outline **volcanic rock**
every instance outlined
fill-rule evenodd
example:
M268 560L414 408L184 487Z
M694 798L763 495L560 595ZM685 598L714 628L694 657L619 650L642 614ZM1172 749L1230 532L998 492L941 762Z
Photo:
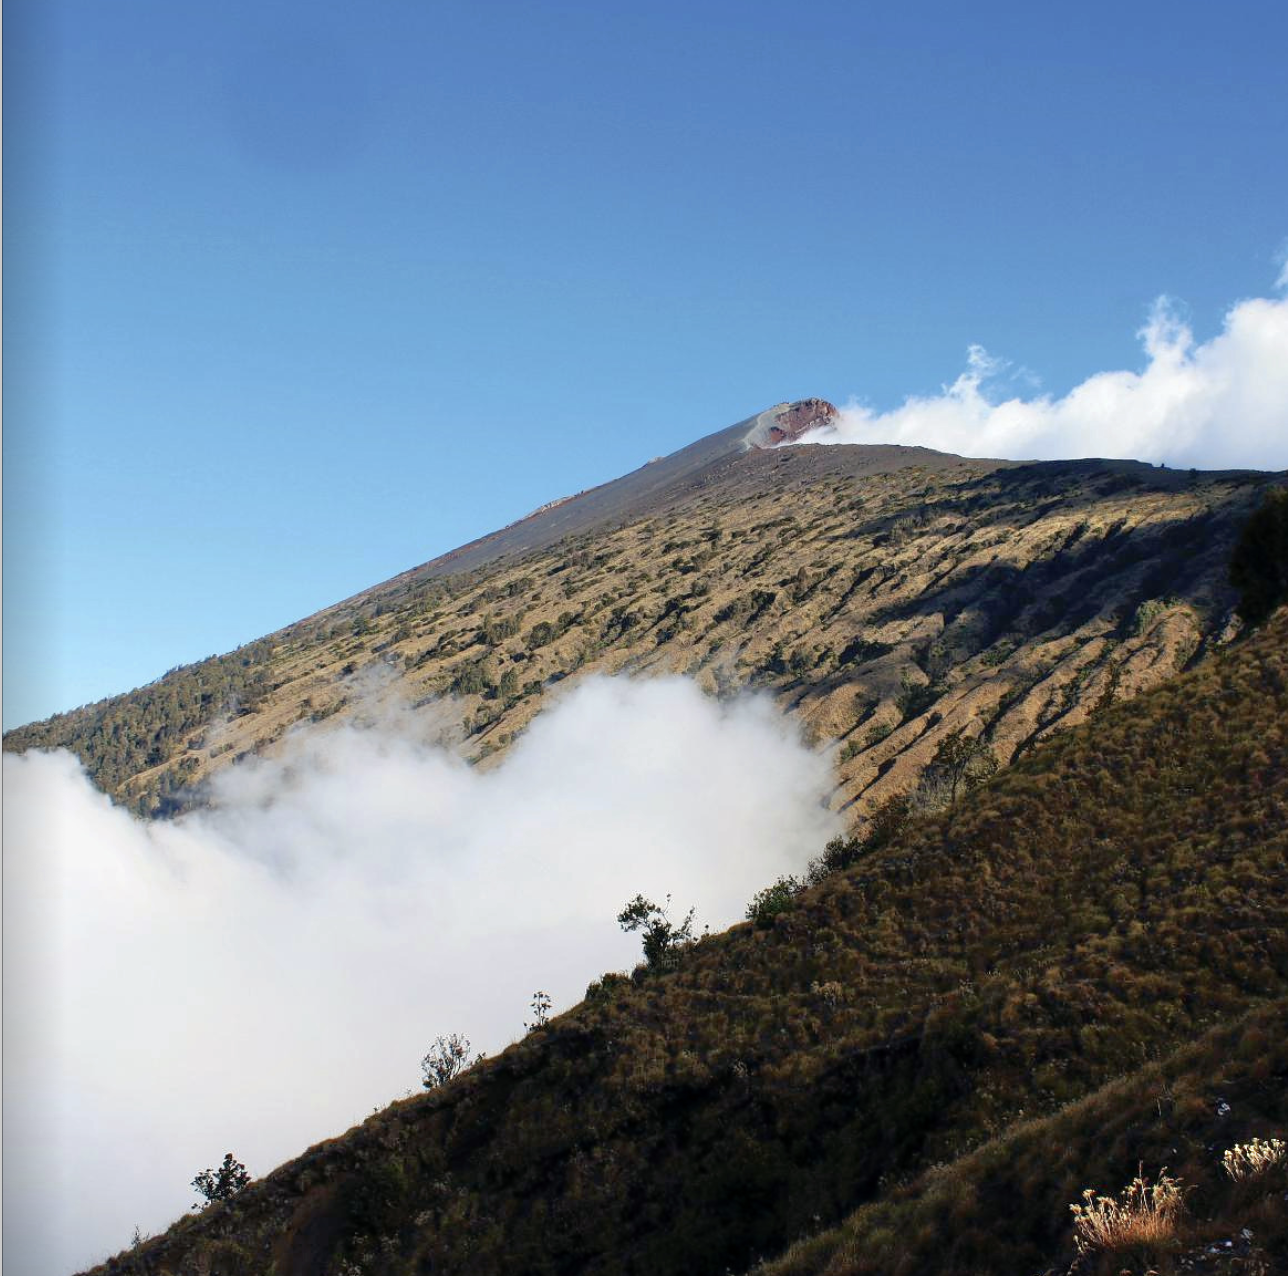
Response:
M763 449L793 443L812 431L833 425L839 413L835 406L822 399L811 398L803 400L780 404L760 414L744 440L750 448Z

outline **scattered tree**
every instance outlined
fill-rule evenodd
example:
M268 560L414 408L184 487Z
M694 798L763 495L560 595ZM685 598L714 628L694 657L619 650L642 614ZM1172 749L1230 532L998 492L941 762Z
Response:
M1108 711L1112 707L1118 692L1122 675L1122 660L1112 659L1107 662L1107 672L1105 684L1091 712L1093 717L1097 717Z
M235 1159L229 1151L218 1170L204 1169L192 1181L192 1185L205 1200L206 1204L229 1200L247 1186L251 1178L244 1165Z
M430 1051L422 1058L421 1065L424 1089L432 1090L445 1086L457 1076L484 1057L482 1052L470 1059L471 1044L468 1038L458 1033L438 1037Z
M997 762L990 748L979 738L965 737L962 727L948 733L940 742L930 765L927 769L931 784L940 783L946 788L949 807L955 806L960 793L975 787L997 771Z
M865 849L863 843L855 836L846 837L839 835L829 841L821 854L810 861L807 871L807 881L809 885L817 884L833 873L844 870L856 862Z
M929 709L939 698L943 691L942 685L931 681L919 683L915 681L905 672L901 678L901 690L895 701L903 723L918 717Z
M910 818L912 810L912 801L908 793L900 792L891 795L878 804L869 816L866 836L863 842L863 851L871 851L887 845L899 835Z
M501 676L497 691L500 698L508 704L519 698L519 674L516 668L510 666L504 670Z
M1279 604L1288 599L1288 488L1268 491L1262 504L1248 519L1232 554L1229 571L1231 584L1241 592L1236 611L1246 625L1255 626L1266 620Z
M669 914L671 896L667 895L666 906L659 906L638 893L617 916L618 923L625 932L641 931L644 957L649 968L655 970L671 970L677 965L680 951L693 942L692 928L695 910L691 908L681 924L671 922Z
M879 804L868 818L865 837L839 835L829 841L820 855L809 862L805 885L815 885L833 873L847 869L857 862L862 856L887 845L897 837L911 817L913 801L907 793L900 792L892 795Z
M552 1004L550 996L545 991L539 990L532 995L531 1007L533 1015L533 1021L524 1025L526 1031L530 1033L546 1026L549 1022L549 1014Z

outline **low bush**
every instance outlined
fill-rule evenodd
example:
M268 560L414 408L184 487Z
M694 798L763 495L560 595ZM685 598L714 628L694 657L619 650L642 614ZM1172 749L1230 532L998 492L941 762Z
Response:
M745 917L759 927L766 928L773 925L775 918L791 909L794 905L796 896L802 888L802 883L794 876L786 875L779 878L771 885L757 892L748 906Z

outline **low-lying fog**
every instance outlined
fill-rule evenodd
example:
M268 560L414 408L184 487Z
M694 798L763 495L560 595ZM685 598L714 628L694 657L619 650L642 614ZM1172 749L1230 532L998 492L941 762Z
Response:
M840 826L824 805L832 783L827 756L809 750L765 699L715 703L684 678L640 681L593 677L542 713L496 768L479 772L431 740L434 714L384 711L376 724L295 733L280 758L243 763L218 777L211 808L171 823L146 823L109 804L67 752L4 756L5 1256L15 1272L61 1276L126 1248L135 1229L158 1232L197 1200L190 1180L231 1151L257 1176L420 1086L419 1060L440 1033L461 1032L490 1054L522 1035L534 991L548 991L558 1012L579 1000L592 978L639 961L639 936L620 933L615 914L638 891L720 929L740 919L751 895L782 873L799 870Z

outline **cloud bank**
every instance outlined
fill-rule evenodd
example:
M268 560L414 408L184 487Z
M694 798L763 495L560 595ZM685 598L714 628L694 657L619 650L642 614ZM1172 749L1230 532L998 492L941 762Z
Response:
M1191 329L1167 298L1157 300L1139 334L1145 357L1143 370L1100 372L1061 397L1004 398L997 391L1010 367L979 346L969 348L967 369L937 397L911 397L891 412L878 412L853 401L843 409L836 427L800 440L805 443L891 443L925 446L958 454L1016 459L1065 459L1094 456L1163 462L1170 467L1288 469L1288 298L1244 300L1230 307L1221 333L1208 342L1196 343ZM1287 267L1279 285L1288 288Z
M750 895L781 873L798 870L838 828L823 804L832 784L826 757L809 752L769 703L753 699L718 705L685 680L595 679L537 718L500 766L484 774L422 738L430 720L408 712L384 715L379 725L297 734L278 760L258 760L222 773L213 809L173 823L147 824L112 806L66 752L4 757L5 1252L15 1271L62 1276L127 1246L134 1226L156 1232L194 1203L191 1178L232 1150L256 1176L420 1085L419 1061L438 1034L459 1030L492 1054L520 1035L534 990L548 990L558 1011L580 999L589 980L639 960L638 937L620 933L614 916L635 892L689 906L716 929L740 919Z

